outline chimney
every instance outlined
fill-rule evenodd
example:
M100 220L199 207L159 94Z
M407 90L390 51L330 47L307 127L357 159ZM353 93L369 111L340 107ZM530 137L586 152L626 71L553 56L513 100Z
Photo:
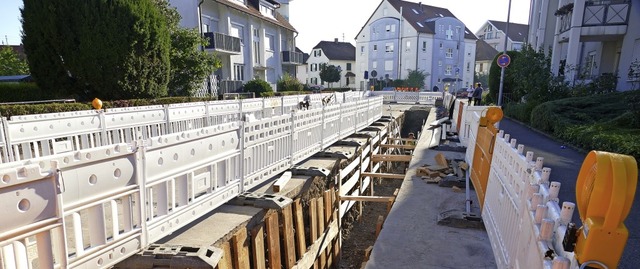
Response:
M422 4L422 2L419 2L419 5L420 11L424 12Z
M338 43L336 42L339 42L339 40L340 39L336 38L335 37L334 42Z

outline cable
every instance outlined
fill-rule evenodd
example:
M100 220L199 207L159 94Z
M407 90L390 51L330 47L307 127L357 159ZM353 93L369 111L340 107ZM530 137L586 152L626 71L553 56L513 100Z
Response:
M608 267L604 264L601 262L597 261L593 260L595 261L587 261L580 265L582 266L578 267L581 269L585 269L587 265L591 264L595 264L600 266L604 268L604 269L608 269Z

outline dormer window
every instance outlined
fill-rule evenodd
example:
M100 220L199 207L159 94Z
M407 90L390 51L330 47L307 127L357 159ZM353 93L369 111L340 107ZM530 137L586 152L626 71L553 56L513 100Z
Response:
M275 10L272 8L261 4L260 7L260 11L262 15L270 17L275 17Z

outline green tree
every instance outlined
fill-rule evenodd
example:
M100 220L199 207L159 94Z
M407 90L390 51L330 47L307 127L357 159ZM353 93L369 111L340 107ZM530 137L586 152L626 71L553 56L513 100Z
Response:
M201 87L204 80L216 70L221 67L221 62L216 56L201 49L208 41L200 35L198 29L187 29L179 26L179 22L181 18L176 8L170 6L167 0L153 0L156 4L162 14L166 17L171 40L170 61L170 77L168 87L168 93L172 96L192 96Z
M304 87L296 78L287 73L283 73L285 74L277 81L277 87L278 91L302 91Z
M430 74L425 72L421 70L410 70L407 76L406 82L406 86L411 87L415 87L421 89L425 86L425 80Z
M12 48L7 46L0 50L0 76L21 75L28 74L29 70L27 62L24 60L19 58Z
M259 79L256 78L248 82L244 85L244 91L247 92L251 92L255 93L256 97L264 97L273 96L274 94L273 90L269 83L263 80Z
M341 76L341 72L336 66L323 64L320 73L320 77L322 81L325 81L331 84L332 83L340 81Z
M75 94L78 98L86 100L97 96L103 99L121 99L159 97L166 95L169 76L169 56L170 42L166 19L151 0L87 0L83 1L55 0L34 0L25 2L21 10L23 27L22 39L32 75L41 88L48 91Z

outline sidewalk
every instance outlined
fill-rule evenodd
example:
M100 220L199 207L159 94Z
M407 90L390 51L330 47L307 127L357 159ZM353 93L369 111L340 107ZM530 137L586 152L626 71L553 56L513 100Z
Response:
M489 239L485 230L456 228L436 224L440 213L452 210L465 211L465 192L454 192L452 188L440 187L436 184L429 184L416 175L416 168L426 164L430 165L435 164L435 155L440 152L444 154L447 159L464 159L464 153L428 149L432 134L432 130L425 128L419 140L405 178L396 201L385 222L382 231L377 239L370 257L366 265L366 269L410 268L496 268L495 260ZM473 201L472 212L479 214L479 210L475 192L471 191L471 197ZM426 123L435 121L435 109L432 110Z

